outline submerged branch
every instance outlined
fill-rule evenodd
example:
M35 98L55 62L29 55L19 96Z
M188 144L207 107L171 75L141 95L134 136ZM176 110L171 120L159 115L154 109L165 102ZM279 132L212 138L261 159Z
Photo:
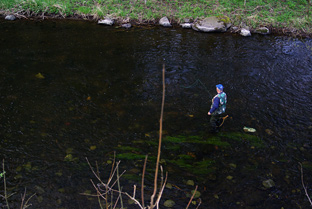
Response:
M299 161L300 166L301 176L301 182L305 192L305 194L307 197L309 201L311 206L312 206L312 202L310 197L309 196L308 191L307 193L307 188L304 183L303 178L303 170L302 165Z

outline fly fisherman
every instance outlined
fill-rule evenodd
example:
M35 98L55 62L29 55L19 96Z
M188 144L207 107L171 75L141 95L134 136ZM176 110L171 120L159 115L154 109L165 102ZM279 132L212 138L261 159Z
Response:
M225 92L223 92L223 86L222 84L218 84L217 86L216 84L216 90L218 94L213 97L212 102L211 108L208 113L208 115L211 115L210 121L211 127L211 132L214 133L218 132L218 128L221 126L226 107L227 100L227 96Z

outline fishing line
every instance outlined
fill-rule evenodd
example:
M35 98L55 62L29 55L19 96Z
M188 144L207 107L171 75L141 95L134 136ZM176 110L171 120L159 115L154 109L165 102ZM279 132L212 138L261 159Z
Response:
M192 88L199 84L203 86L206 92L209 94L210 98L212 98L212 97L209 91L206 87L201 81L200 79L197 79L194 83L189 86L185 86L181 85L182 88L188 88L186 89L191 88Z

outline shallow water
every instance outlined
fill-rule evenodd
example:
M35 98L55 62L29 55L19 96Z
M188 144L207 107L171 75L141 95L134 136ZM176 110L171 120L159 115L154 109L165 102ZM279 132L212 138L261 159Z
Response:
M227 112L230 117L226 121L218 138L231 144L230 148L196 143L164 143L162 156L164 169L169 172L168 182L178 186L165 191L163 200L174 199L176 203L175 208L184 208L188 201L184 193L195 188L184 185L191 178L199 187L203 208L293 208L310 206L301 185L299 162L304 164L304 176L307 183L312 182L311 175L312 91L312 42L308 39L302 40L286 37L254 35L248 38L230 34L208 34L177 28L137 27L127 30L119 28L100 26L94 23L77 21L20 21L8 22L1 20L0 25L0 85L1 156L5 161L8 185L11 191L22 193L26 186L28 194L37 194L32 200L33 208L98 208L97 200L80 194L90 190L95 192L89 179L94 177L87 164L86 156L93 166L96 160L103 169L102 175L107 176L111 170L106 160L111 159L114 150L117 155L126 152L122 147L129 147L131 153L154 156L157 148L149 142L157 143L161 97L161 71L164 63L166 70L166 100L164 118L164 136L196 136L203 140L213 137L207 131L209 117L207 115L216 84L222 83L228 96ZM193 173L188 169L171 161L186 155L193 157L193 164L213 160L212 172ZM243 126L254 127L258 132L249 135L256 136L263 144L259 147L248 142L248 136L240 135L241 141L230 140L233 134L243 134ZM120 167L136 175L142 170L143 160L123 160ZM271 178L276 186L268 189L263 187L262 182ZM153 171L147 179L147 194L151 189ZM20 195L15 195L11 199L12 205L20 203ZM129 186L141 182L133 180L124 182ZM43 75L44 79L37 78L38 72ZM181 146L174 151L175 144Z

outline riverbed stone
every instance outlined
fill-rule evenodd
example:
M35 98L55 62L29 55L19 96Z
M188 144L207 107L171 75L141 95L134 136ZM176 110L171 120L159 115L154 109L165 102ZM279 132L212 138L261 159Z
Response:
M186 185L194 186L195 184L193 180L188 180L186 183Z
M122 24L121 27L128 29L132 27L131 23L124 23L126 24Z
M200 197L201 195L202 194L198 191L192 190L190 194L189 192L186 196L188 197L192 197L194 194L194 197L192 198L196 199Z
M114 20L110 18L103 18L105 19L98 20L98 24L106 25L111 26L114 24Z
M168 18L167 17L163 17L159 20L159 24L164 27L172 27L172 26Z
M208 17L201 20L199 20L192 24L192 28L197 31L206 32L226 32L227 30L231 25L230 19L228 17L224 16L210 16L212 17Z
M164 206L168 208L172 208L175 204L176 203L172 200L167 200L164 202Z
M262 34L262 35L266 35L270 34L270 30L266 27L259 27L261 28L257 28L255 31L255 33Z
M240 36L241 35L245 37L251 36L251 34L250 30L243 28L242 28L240 32Z
M12 21L16 19L17 18L13 15L7 15L5 18L5 20L9 20Z
M275 186L275 184L273 180L271 179L269 179L262 182L262 183L265 188L271 188Z
M173 187L171 183L167 183L165 187L169 189L172 189Z

